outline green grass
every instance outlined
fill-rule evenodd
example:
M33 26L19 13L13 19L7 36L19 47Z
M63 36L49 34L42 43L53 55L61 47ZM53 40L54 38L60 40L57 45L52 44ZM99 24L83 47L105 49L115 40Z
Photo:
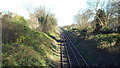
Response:
M89 65L94 66L97 64L98 65L114 66L118 66L120 63L119 57L120 57L120 33L113 33L113 32L106 34L93 34L92 32L90 33L87 32L92 29L79 29L75 28L78 30L73 30L71 29L67 30L71 33L68 33L72 35L68 35L72 38L70 39L73 39L73 42L76 41L75 43L76 47L82 55L87 61ZM87 31L84 31L85 30Z
M102 49L106 49L108 51L113 52L114 51L119 52L120 50L118 47L119 47L119 42L120 44L119 40L120 42L120 34L118 33L111 33L109 34L98 34L94 36L94 38L98 43L98 48ZM116 49L115 50L115 48L116 48Z
M56 50L57 48L56 46L57 46L57 42L46 34L42 32L40 32L36 30L33 30L27 27L23 27L23 25L20 25L20 27L17 27L17 24L15 25L15 27L12 27L13 29L8 29L9 30L12 31L12 34L10 34L10 36L9 35L7 35L7 33L11 33L11 32L8 32L3 34L2 52L3 51L3 54L2 55L3 57L2 57L2 60L3 60L3 66L47 66L47 65L50 66L50 64L51 62L54 62L54 63L58 61L58 59L57 59L59 56L56 56L54 55L54 51L52 49ZM49 54L51 57L53 57L53 58L49 58ZM17 27L16 31L14 30ZM17 31L17 29L19 29L19 31ZM14 25L13 23L11 25ZM21 29L20 27L22 27ZM8 39L8 38L10 38ZM7 28L6 28L7 29ZM14 31L15 31L15 32ZM21 32L20 32L21 31ZM7 38L7 39L6 39ZM55 57L55 58L54 58ZM57 63L56 64L57 64Z

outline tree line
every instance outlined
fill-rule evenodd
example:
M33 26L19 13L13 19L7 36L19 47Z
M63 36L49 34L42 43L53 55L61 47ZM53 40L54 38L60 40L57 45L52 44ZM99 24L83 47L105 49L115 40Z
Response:
M54 32L56 27L57 27L57 20L54 13L48 12L45 7L39 7L41 8L37 8L32 11L34 12L30 12L29 15L29 19L25 19L25 18L15 13L8 11L8 12L4 14L3 15L1 11L1 19L3 28L6 28L10 26L4 23L7 23L11 22L11 23L15 22L21 24L23 24L27 26L32 29L39 30L41 32L47 33ZM13 27L12 25L11 27Z
M43 66L50 67L57 66L58 57L54 51L53 52L53 48L54 50L58 49L57 46L57 42L49 36L49 34L53 34L56 38L57 33L55 33L57 29L57 20L54 14L50 12L46 12L48 11L44 8L40 8L42 7L32 10L35 12L31 12L29 13L30 15L29 19L25 19L24 17L12 12L8 11L9 12L2 14L4 13L0 12L0 36L2 33L2 43L1 41L2 47L2 65L3 67L10 66ZM51 58L51 57L55 57L56 58Z
M79 26L84 25L85 27L88 26L86 27L91 26L96 30L94 31L100 31L101 28L104 27L112 28L113 29L117 32L119 32L120 30L120 22L119 17L120 19L120 12L119 14L120 10L118 9L120 9L119 5L120 7L120 1L117 2L105 1L100 0L102 1L97 0L96 2L92 1L88 1L87 4L87 5L90 7L84 10L80 10L74 17L75 23L76 21Z

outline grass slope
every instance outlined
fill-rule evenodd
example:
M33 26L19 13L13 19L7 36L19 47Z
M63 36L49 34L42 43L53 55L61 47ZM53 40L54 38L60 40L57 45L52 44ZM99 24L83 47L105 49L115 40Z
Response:
M83 29L81 30L77 28L73 28L75 29L71 29L67 31L71 33L68 34L72 34L70 36L72 40L76 45L77 48L82 55L87 61L89 64L89 65L93 66L98 65L103 66L101 65L110 66L119 66L120 64L120 59L119 61L120 55L120 33L116 33L100 34L95 34L87 32L91 29Z
M9 24L9 26L8 27L4 27L2 28L3 32L2 39L3 40L2 47L2 53L3 51L2 58L3 66L56 66L58 64L59 58L58 59L59 55L56 52L57 49L58 51L57 42L46 34L45 33L34 30L31 29L26 26L20 24L8 23L4 24L3 22L3 26L7 24ZM10 27L12 26L14 25L14 27Z

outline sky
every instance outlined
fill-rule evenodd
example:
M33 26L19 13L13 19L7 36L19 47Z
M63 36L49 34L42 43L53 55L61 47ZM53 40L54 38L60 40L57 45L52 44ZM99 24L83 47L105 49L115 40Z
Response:
M81 9L81 10L86 8L87 7L86 4L86 0L1 0L0 3L0 11L9 11L14 12L20 15L26 17L24 18L29 18L29 14L27 10L26 9L27 6L32 5L32 6L30 7L35 8L42 6L45 6L50 12L54 13L58 21L58 26L62 26L69 25L74 23L74 18L73 20L74 15L76 15L80 9Z

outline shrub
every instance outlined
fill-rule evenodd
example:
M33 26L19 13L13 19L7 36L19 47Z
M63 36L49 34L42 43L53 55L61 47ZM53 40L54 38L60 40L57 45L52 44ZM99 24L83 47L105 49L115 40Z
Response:
M100 30L101 33L103 34L107 34L112 32L112 28L111 30L108 26L103 26Z
M3 55L2 53L3 59L2 57L3 62L3 66L46 66L47 63L51 63L49 62L45 62L48 60L54 60L54 58L51 58L47 56L49 55L54 56L52 50L53 48L56 49L52 46L54 46L58 45L54 43L53 39L44 33L40 32L36 30L30 29L27 25L25 20L21 19L21 17L16 19L16 18L13 17L12 19L8 21L4 19L5 21L2 22L3 27L2 28L2 47Z

